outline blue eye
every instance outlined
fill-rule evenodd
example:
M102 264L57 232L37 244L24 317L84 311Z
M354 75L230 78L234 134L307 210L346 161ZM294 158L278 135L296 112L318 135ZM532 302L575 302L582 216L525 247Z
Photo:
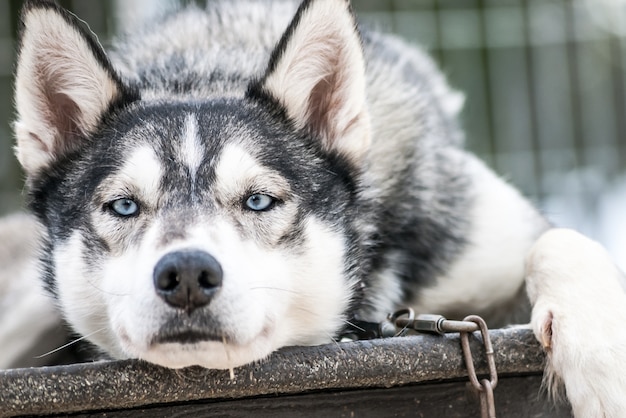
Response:
M251 194L245 202L246 207L251 210L256 211L264 211L270 209L273 205L275 203L275 199L273 197L263 194Z
M139 211L139 206L136 202L131 199L126 198L122 198L110 202L109 206L112 211L117 215L123 217L130 217L136 215Z

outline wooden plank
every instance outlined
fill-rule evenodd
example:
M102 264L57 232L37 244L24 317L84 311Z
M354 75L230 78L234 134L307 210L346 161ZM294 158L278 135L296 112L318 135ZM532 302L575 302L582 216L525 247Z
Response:
M480 416L479 401L465 382L449 382L422 384L384 389L376 389L313 393L299 395L277 396L224 401L209 401L170 405L165 405L128 410L115 410L78 414L76 418L98 417L117 418L167 418L175 415L177 417L222 418L226 416L234 418L253 417L257 418L306 417L378 418L383 417L438 417L455 418L476 417ZM572 416L568 405L558 405L554 406L538 397L541 383L541 375L503 378L496 389L496 413L501 417L568 418Z
M171 404L176 408L192 407L197 401L246 403L245 399L282 395L301 395L311 391L337 393L354 389L393 397L394 391L388 392L379 388L397 388L436 381L462 380L461 387L465 387L466 371L463 363L458 333L441 337L424 335L327 345L315 347L289 347L275 353L265 361L237 368L234 379L230 379L228 371L209 370L196 367L179 370L166 369L139 361L114 361L63 366L0 371L0 416L51 414L63 414L77 412L150 408L155 405ZM490 330L496 356L496 364L500 375L537 375L542 372L543 354L531 331L524 329ZM486 364L478 334L470 338L478 373L486 373ZM501 397L505 390L498 387L495 398ZM323 393L317 393L311 397L320 397ZM432 403L427 397L423 402ZM276 404L276 398L272 398L272 404Z

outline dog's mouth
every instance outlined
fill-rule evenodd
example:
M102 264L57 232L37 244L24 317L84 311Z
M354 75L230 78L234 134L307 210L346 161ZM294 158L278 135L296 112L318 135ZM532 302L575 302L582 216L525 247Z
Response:
M227 343L232 342L232 336L228 335L220 324L215 319L211 320L201 317L183 317L177 316L164 323L153 337L150 342L152 346L161 344L174 343L185 345L191 345L203 342L214 342Z
M221 335L203 330L188 329L184 330L160 332L152 339L151 345L171 343L186 344L196 344L202 342L209 342L211 341L228 343L229 339L226 335Z

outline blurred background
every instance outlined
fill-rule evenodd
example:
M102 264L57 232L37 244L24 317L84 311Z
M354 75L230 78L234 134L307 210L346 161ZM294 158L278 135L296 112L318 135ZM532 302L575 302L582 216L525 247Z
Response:
M575 228L600 241L609 248L617 262L626 270L626 0L352 0L360 20L385 31L394 32L413 43L422 45L431 52L455 88L466 93L466 103L463 119L469 147L537 204L555 224ZM22 209L23 176L12 153L12 76L15 54L15 35L21 0L0 1L0 180L0 215ZM142 15L150 15L173 0L76 0L59 2L87 22L105 46L114 33Z

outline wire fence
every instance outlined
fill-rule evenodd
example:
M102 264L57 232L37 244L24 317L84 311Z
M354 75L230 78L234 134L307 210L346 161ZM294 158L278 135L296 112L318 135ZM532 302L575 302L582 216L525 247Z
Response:
M608 176L615 176L626 167L625 57L623 25L612 24L620 15L607 13L618 11L623 15L626 9L617 7L621 3L611 2L603 5L607 10L593 11L593 3L599 8L603 1L543 0L480 0L442 1L387 1L390 11L372 10L364 14L366 19L379 22L408 39L425 44L433 53L455 86L468 94L464 120L470 147L485 158L499 172L510 177L532 196L543 197L552 192L549 179L553 174L594 167ZM368 7L379 8L379 2L369 1Z
M534 200L557 225L574 227L603 242L626 269L626 204L626 2L621 0L365 0L356 4L364 20L398 33L403 37L426 46L438 61L454 87L466 93L466 107L463 115L469 147Z
M400 34L405 39L425 46L440 64L453 86L466 94L466 105L463 117L469 147L481 156L495 169L541 205L558 222L573 225L605 241L615 240L616 229L626 232L626 221L612 220L621 217L618 207L626 208L626 2L622 0L352 0L358 15L369 25ZM5 100L0 100L0 214L21 207L21 175L11 151L12 139L9 122L13 114L11 80L16 19L21 1L0 2L0 93ZM158 7L158 2L145 0L125 1L74 0L61 2L86 21L102 39L107 39L117 26L126 24L125 16ZM621 254L626 259L626 248Z

